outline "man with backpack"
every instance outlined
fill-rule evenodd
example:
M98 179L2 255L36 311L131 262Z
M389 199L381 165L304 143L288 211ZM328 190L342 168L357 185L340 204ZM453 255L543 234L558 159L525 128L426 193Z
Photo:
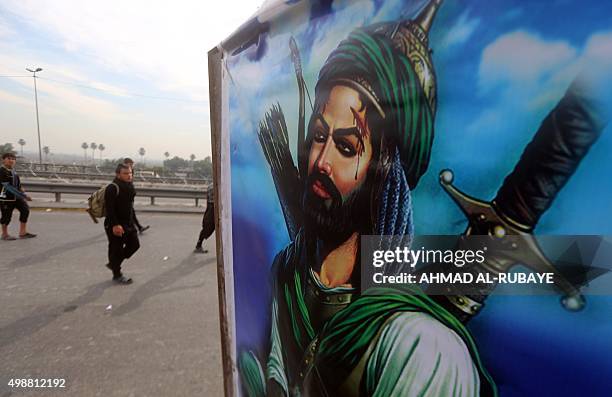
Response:
M143 233L150 228L150 225L144 225L146 226L141 225L134 211L134 223L138 230L140 234L144 234ZM126 157L123 161L123 164L129 166L131 169L133 175L134 169L134 161L130 158Z
M132 279L123 275L121 269L122 262L126 259L130 258L140 247L137 230L134 221L134 203L135 191L132 181L132 169L128 166L124 164L119 164L116 169L116 176L112 183L106 187L104 195L105 219L104 224L109 243L108 252L108 256L109 262L106 266L113 272L113 281L119 284L132 284Z

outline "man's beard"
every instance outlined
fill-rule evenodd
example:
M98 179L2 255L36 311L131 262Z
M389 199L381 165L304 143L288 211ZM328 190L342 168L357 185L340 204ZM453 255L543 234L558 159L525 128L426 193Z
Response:
M302 202L306 231L327 243L338 245L346 241L354 232L367 233L370 223L368 184L367 178L362 185L343 199L341 194L328 176L314 171L306 180ZM317 180L330 195L331 199L324 199L314 193L312 189L313 185Z

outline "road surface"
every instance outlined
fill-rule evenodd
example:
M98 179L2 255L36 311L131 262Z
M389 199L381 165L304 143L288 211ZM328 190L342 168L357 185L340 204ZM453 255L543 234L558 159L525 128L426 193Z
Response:
M109 269L105 269L107 244L102 226L93 224L86 214L76 212L36 211L31 214L30 231L39 235L34 239L0 243L0 397L21 396L222 396L222 381L214 236L206 243L212 248L210 254L193 254L192 250L201 224L200 215L140 214L141 223L151 225L151 229L141 236L141 250L123 265L125 274L134 278L135 283L129 286L113 285ZM11 378L30 379L65 378L65 388L27 389L8 387ZM12 224L11 229L15 234L17 224Z

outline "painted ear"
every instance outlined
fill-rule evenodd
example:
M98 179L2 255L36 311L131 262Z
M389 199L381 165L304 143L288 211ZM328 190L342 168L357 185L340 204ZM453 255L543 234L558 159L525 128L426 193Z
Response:
M290 151L287 126L281 106L277 104L268 111L259 125L258 136L262 149L270 168L290 237L293 240L302 224L302 212L300 204L300 200L302 193L302 184Z

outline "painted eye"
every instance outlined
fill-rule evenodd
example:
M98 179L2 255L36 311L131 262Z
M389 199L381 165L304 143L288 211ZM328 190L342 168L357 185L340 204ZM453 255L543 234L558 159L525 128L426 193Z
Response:
M325 143L325 142L327 138L326 134L319 130L315 130L313 139L314 139L315 142L321 143Z
M344 140L338 140L340 141L336 142L336 146L340 153L345 157L352 157L356 155L357 153L353 145L348 142Z

